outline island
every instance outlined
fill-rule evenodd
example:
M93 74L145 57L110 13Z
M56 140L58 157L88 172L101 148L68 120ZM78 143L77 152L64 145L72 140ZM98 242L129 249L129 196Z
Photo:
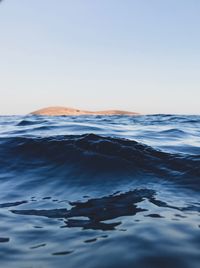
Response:
M113 110L95 111L90 111L77 109L65 107L53 106L55 107L48 107L37 110L30 113L32 115L57 116L61 116L66 115L70 116L89 115L110 115L139 115L139 113L127 111L119 110Z

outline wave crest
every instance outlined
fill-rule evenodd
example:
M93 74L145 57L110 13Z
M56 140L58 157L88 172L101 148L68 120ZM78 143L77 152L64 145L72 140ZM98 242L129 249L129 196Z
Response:
M141 143L131 140L100 136L93 134L85 134L83 135L56 136L43 138L41 137L24 137L6 138L3 144L1 144L1 148L4 148L4 154L8 153L17 160L22 159L25 161L32 159L36 160L53 162L57 165L69 162L78 163L83 163L89 165L90 167L95 166L95 168L99 165L103 168L107 168L114 165L116 169L127 167L135 170L157 172L165 174L174 171L181 173L185 173L198 176L200 175L200 156L189 156L176 154L172 154L160 151Z

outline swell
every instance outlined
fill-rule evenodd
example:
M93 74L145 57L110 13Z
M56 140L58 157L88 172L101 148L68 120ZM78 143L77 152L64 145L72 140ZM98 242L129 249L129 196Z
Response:
M1 139L1 165L20 167L20 162L26 163L26 166L35 164L36 166L50 164L58 167L62 165L71 164L75 166L82 166L85 170L89 169L114 170L120 170L125 173L128 170L143 172L147 171L159 175L167 175L189 179L193 178L197 179L200 175L200 155L173 154L164 152L155 149L147 145L131 140L100 136L93 134L85 134L83 135L56 136L40 138L42 137L23 137L5 138Z
M164 134L173 135L174 136L175 135L179 136L183 137L181 136L186 135L188 134L184 131L179 129L173 128L165 130L159 132L160 134Z

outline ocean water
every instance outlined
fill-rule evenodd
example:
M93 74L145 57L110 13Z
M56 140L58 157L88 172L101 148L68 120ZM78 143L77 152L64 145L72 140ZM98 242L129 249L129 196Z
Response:
M134 116L66 116L54 117L30 116L0 116L0 123L0 268L50 268L57 267L78 268L119 268L123 267L150 268L200 268L200 116L160 115Z

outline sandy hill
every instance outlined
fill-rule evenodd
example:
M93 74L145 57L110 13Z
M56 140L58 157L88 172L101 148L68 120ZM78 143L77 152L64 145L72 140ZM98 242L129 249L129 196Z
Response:
M56 107L49 107L45 108L35 111L31 112L31 114L36 115L45 115L52 116L69 115L138 115L138 113L134 112L125 111L119 110L114 110L96 111L88 111L71 108L55 106Z

